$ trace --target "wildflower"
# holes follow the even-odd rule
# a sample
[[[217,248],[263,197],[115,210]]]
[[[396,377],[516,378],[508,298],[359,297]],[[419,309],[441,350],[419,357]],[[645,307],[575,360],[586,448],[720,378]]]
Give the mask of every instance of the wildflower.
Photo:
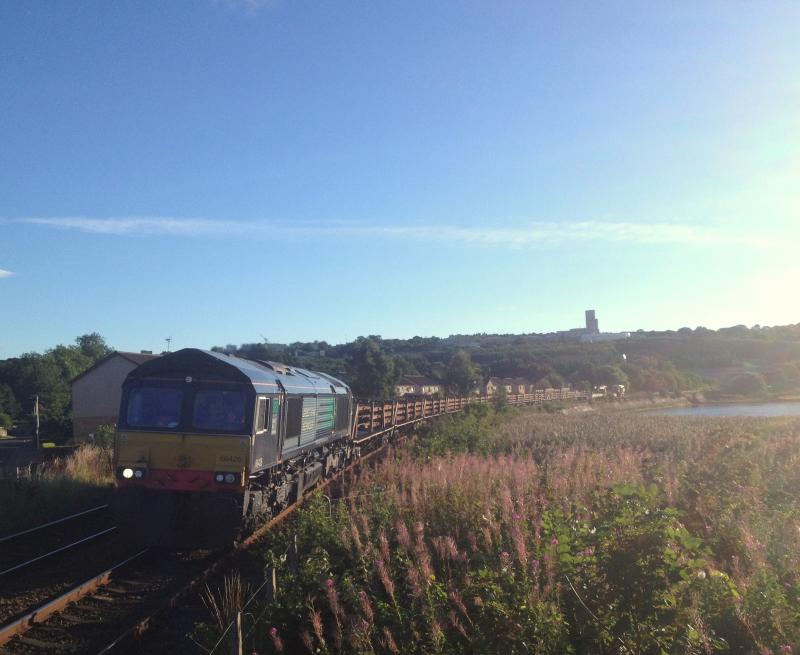
[[[364,616],[367,627],[373,622],[374,618],[374,612],[369,599],[365,591],[359,591],[359,596],[362,613]]]
[[[351,530],[352,542],[355,548],[358,557],[364,557],[364,547],[360,535],[359,531],[355,523],[351,523]]]
[[[272,627],[269,632],[269,635],[276,652],[280,653],[284,653],[284,645],[282,640],[278,633],[277,627]]]
[[[379,544],[380,552],[382,557],[385,561],[389,561],[390,557],[390,552],[389,543],[385,531],[381,528],[379,535]]]
[[[394,655],[399,655],[401,651],[397,645],[389,628],[384,626],[383,631],[384,638],[380,641],[388,651]]]
[[[410,549],[410,537],[409,532],[407,527],[403,521],[398,520],[395,527],[397,535],[398,542],[401,547],[404,551],[408,552]]]
[[[697,573],[697,578],[701,580],[704,580],[706,577],[706,572],[702,570]]]
[[[459,592],[455,590],[450,590],[449,597],[451,601],[466,619],[471,622],[471,620],[468,614],[467,609],[465,605]]]
[[[328,600],[330,609],[333,615],[338,618],[341,612],[338,597],[338,593],[335,587],[333,580],[329,579],[325,582],[327,588],[326,593]]]
[[[306,648],[310,653],[314,653],[314,649],[313,640],[310,634],[307,629],[304,629],[301,634],[301,638],[302,642]]]
[[[311,622],[313,631],[317,638],[320,642],[323,647],[325,646],[324,630],[321,612],[317,611],[312,611],[310,617]]]
[[[420,576],[416,568],[410,566],[407,571],[406,578],[408,584],[412,595],[416,597],[422,597],[422,590]]]

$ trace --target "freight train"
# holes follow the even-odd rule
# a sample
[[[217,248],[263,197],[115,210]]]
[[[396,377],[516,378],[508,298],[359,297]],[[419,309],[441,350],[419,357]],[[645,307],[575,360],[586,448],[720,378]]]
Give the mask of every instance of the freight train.
[[[347,384],[329,375],[267,361],[251,360],[211,351],[184,349],[147,362],[130,372],[123,385],[114,452],[118,507],[128,518],[129,530],[153,543],[171,546],[226,543],[251,530],[301,497],[304,491],[337,472],[362,452],[385,442],[394,434],[440,414],[458,411],[470,403],[490,401],[485,397],[464,398],[424,398],[356,403]],[[507,398],[513,404],[586,399],[584,394],[566,389],[552,389]]]

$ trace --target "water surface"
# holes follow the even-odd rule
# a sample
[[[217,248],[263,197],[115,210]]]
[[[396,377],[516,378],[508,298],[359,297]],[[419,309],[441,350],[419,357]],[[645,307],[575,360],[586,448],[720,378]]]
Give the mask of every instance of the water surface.
[[[700,416],[723,417],[733,416],[756,417],[800,416],[800,402],[774,402],[772,403],[732,404],[720,405],[709,405],[690,407],[668,408],[650,411],[648,415],[691,416]]]

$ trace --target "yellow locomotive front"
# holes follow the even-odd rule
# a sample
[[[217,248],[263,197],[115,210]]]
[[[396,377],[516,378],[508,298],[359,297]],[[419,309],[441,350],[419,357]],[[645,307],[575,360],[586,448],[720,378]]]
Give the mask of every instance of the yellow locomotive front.
[[[139,535],[150,544],[189,547],[231,542],[242,526],[242,517],[257,432],[262,441],[269,434],[265,429],[265,402],[256,402],[256,398],[272,398],[278,390],[276,385],[260,384],[257,388],[242,367],[229,365],[224,356],[190,348],[148,362],[131,372],[123,386],[114,455],[114,464],[118,489],[116,499],[124,523],[132,535]]]
[[[246,484],[251,431],[252,395],[243,388],[209,388],[207,383],[196,384],[190,375],[181,386],[145,380],[125,390],[115,452],[115,466],[119,488],[134,487],[162,491],[201,492],[241,492]]]

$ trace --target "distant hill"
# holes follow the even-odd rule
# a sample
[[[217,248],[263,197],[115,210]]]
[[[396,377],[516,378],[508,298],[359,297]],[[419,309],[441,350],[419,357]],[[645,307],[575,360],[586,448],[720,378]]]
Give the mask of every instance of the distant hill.
[[[767,389],[776,393],[800,389],[800,324],[785,326],[748,328],[742,325],[716,330],[683,328],[676,331],[636,331],[627,339],[598,343],[581,343],[564,334],[481,334],[403,339],[384,339],[376,335],[360,338],[376,345],[394,363],[394,375],[419,374],[447,383],[449,364],[456,352],[465,351],[479,367],[482,376],[519,377],[551,386],[566,384],[581,387],[619,382],[627,384],[633,392],[676,392],[689,390],[720,391],[739,376],[749,374],[762,376]],[[271,359],[337,374],[348,380],[358,348],[358,341],[333,346],[324,342],[281,344],[257,343],[215,349],[257,359]]]

